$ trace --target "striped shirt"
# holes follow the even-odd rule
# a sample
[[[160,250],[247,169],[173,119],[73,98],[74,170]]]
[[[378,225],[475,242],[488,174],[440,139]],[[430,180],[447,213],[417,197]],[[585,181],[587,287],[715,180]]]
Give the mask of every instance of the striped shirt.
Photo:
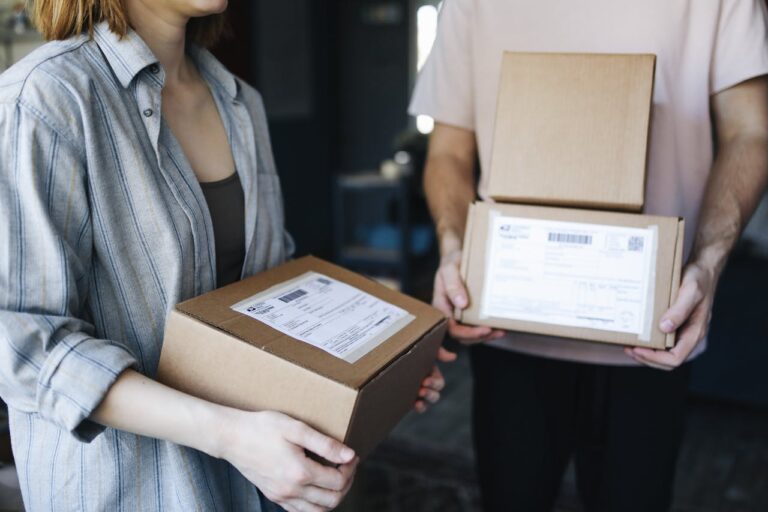
[[[165,73],[148,47],[134,32],[121,39],[100,24],[91,39],[84,36],[47,44],[0,76],[0,383],[0,395],[9,405],[12,439],[27,511],[148,511],[269,510],[272,506],[230,464],[178,445],[101,427],[87,420],[120,373],[130,366],[151,377],[156,373],[167,311],[176,303],[216,288],[214,237],[209,213],[197,178],[161,115],[161,93]],[[253,274],[284,261],[293,248],[284,228],[280,186],[273,161],[262,102],[257,92],[233,76],[205,50],[190,48],[190,54],[211,89],[226,129],[245,195],[246,252],[243,275]]]

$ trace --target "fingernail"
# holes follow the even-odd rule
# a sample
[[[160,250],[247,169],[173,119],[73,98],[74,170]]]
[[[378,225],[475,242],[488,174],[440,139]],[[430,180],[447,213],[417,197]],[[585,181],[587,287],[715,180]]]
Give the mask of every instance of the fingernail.
[[[661,323],[660,327],[662,331],[666,332],[670,332],[675,329],[674,328],[674,324],[671,320],[667,319],[664,319]]]
[[[454,303],[457,307],[462,308],[466,307],[466,298],[460,295],[458,295],[454,297]]]
[[[355,452],[351,449],[347,447],[346,447],[342,449],[341,454],[342,458],[346,460],[352,460],[355,456]]]

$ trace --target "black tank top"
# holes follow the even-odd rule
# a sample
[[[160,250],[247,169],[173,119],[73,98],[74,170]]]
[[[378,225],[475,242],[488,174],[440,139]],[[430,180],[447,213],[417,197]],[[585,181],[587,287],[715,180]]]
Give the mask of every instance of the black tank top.
[[[240,280],[245,256],[245,220],[244,197],[243,189],[238,174],[234,172],[232,176],[216,182],[200,183],[211,217],[214,232],[216,260],[217,286],[221,287]]]

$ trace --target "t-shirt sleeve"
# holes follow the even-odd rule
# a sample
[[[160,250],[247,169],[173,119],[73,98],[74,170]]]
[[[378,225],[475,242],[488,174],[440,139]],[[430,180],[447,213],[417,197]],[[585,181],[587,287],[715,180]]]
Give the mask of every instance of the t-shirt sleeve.
[[[409,109],[411,115],[427,115],[439,122],[456,126],[474,131],[474,113],[472,45],[472,22],[475,0],[444,0],[440,13],[436,39],[432,50],[418,78]]]
[[[717,38],[715,44],[710,82],[712,95],[749,79],[768,74],[768,9],[764,0],[722,0]]]

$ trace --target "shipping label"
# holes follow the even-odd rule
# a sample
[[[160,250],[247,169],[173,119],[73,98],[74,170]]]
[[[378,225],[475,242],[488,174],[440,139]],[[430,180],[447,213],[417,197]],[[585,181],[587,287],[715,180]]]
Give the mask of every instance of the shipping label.
[[[512,217],[492,212],[489,224],[487,263],[481,312],[481,316],[636,334],[642,342],[650,339],[655,279],[657,229],[653,226],[647,229]]]
[[[350,363],[354,363],[414,320],[414,316],[399,307],[381,300],[361,290],[322,274],[314,272],[308,272],[298,277],[273,287],[233,306],[234,310],[258,320],[287,335],[321,349],[334,356]]]

